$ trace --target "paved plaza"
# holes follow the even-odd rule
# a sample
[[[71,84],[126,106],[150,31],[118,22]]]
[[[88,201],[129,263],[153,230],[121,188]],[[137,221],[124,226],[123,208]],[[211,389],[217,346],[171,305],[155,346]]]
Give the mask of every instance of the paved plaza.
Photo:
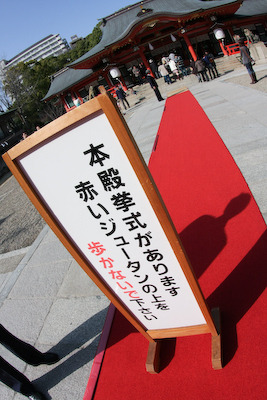
[[[1,210],[0,239],[0,322],[15,335],[32,344],[42,351],[57,351],[61,358],[60,363],[50,366],[31,367],[8,352],[5,348],[1,348],[1,355],[33,381],[41,391],[54,400],[82,400],[85,390],[109,304],[108,300],[76,263],[29,202],[13,177],[10,177],[0,185]],[[235,160],[247,182],[265,220],[267,219],[267,63],[258,62],[255,69],[259,82],[255,85],[250,85],[250,79],[244,67],[223,74],[218,78],[209,82],[199,83],[193,74],[170,85],[166,85],[161,78],[159,82],[160,90],[165,100],[170,93],[188,88],[196,98],[206,113]],[[137,88],[137,93],[129,96],[130,109],[124,112],[124,116],[146,162],[148,162],[164,108],[165,102],[158,102],[150,86],[146,84]],[[0,400],[24,400],[24,396],[16,394],[0,383]]]

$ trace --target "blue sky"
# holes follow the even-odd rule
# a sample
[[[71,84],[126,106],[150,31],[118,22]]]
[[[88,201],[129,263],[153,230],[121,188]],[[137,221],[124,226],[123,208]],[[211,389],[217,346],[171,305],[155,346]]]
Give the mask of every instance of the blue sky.
[[[79,37],[84,37],[91,33],[98,20],[119,10],[119,9],[138,2],[138,0],[101,0],[99,1],[89,0],[0,0],[0,35],[1,39],[0,46],[0,59],[10,60],[10,59],[36,42],[51,34],[60,34],[61,38],[66,38],[69,43],[70,37],[76,34]]]

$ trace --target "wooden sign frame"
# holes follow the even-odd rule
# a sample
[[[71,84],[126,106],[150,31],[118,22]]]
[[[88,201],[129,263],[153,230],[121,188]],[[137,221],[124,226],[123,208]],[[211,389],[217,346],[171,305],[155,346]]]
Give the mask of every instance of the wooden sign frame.
[[[149,348],[146,365],[147,371],[151,373],[159,373],[159,364],[160,344],[162,339],[176,337],[208,333],[212,334],[212,364],[214,369],[222,368],[221,340],[218,309],[213,316],[209,310],[196,278],[195,277],[188,258],[150,173],[124,119],[113,99],[106,93],[100,95],[47,125],[11,149],[3,155],[3,159],[27,195],[44,219],[77,262],[115,306],[129,321],[149,342]],[[90,118],[93,119],[100,114],[104,114],[112,128],[149,202],[179,264],[188,284],[206,322],[193,326],[181,326],[176,328],[158,329],[146,329],[135,314],[127,308],[123,302],[95,270],[82,253],[58,220],[40,194],[22,166],[20,160],[53,140],[66,132],[78,127]]]

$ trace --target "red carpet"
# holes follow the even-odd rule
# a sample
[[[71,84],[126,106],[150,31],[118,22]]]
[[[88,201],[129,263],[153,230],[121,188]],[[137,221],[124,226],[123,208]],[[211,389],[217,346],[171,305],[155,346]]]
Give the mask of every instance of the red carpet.
[[[146,373],[145,366],[148,342],[116,311],[108,342],[103,363],[95,393],[94,400],[110,399],[115,400],[176,399],[187,400],[214,399],[257,400],[266,398],[266,341],[265,328],[266,291],[267,239],[266,225],[247,185],[234,161],[207,117],[191,93],[188,91],[172,97],[167,100],[155,145],[155,150],[152,154],[149,167],[190,259],[210,308],[218,305],[222,313],[222,329],[224,352],[224,366],[223,370],[214,371],[211,366],[211,335],[202,335],[166,340],[161,353],[162,360],[161,371],[157,376]]]

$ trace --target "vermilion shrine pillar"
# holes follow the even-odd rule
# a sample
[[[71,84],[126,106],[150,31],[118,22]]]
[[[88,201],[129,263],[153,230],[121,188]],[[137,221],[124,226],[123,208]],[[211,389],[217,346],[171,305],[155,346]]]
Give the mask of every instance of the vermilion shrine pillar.
[[[139,49],[139,52],[138,52],[147,70],[148,69],[150,70],[152,75],[154,76],[153,72],[152,72],[149,64],[144,54],[142,49]]]
[[[224,56],[228,56],[228,54],[226,50],[222,41],[223,40],[218,40],[222,51],[224,55]]]
[[[194,61],[198,60],[197,59],[197,56],[189,39],[187,34],[185,32],[182,36],[184,39],[188,47],[188,49],[190,53],[191,54]]]

